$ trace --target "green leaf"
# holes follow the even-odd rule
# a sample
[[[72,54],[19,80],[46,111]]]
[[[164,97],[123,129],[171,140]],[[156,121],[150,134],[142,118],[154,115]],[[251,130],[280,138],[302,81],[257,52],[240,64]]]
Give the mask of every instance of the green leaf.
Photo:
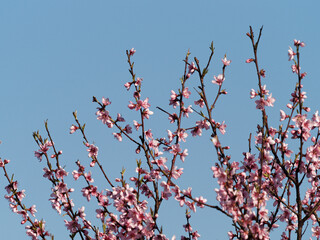
[[[204,68],[203,71],[202,76],[204,76],[208,73],[208,69],[206,68]]]
[[[213,45],[213,41],[212,40],[210,47],[209,47],[212,52],[214,53],[214,49],[215,49]]]
[[[73,113],[74,118],[77,119],[77,111],[76,109]]]

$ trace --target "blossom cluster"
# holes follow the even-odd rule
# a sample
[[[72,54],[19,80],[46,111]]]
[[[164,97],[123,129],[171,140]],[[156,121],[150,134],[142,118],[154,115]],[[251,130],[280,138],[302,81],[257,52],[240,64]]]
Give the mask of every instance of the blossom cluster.
[[[224,144],[222,137],[226,132],[227,126],[225,121],[220,122],[213,118],[215,107],[220,97],[228,93],[222,87],[226,79],[226,70],[232,62],[225,55],[222,59],[222,72],[211,77],[211,87],[219,88],[214,98],[207,96],[205,80],[215,50],[211,43],[209,60],[203,69],[198,59],[189,62],[190,51],[186,55],[184,62],[185,66],[179,89],[171,90],[169,100],[169,108],[162,106],[156,108],[167,116],[170,123],[170,129],[166,129],[161,136],[156,136],[155,131],[147,127],[147,122],[154,113],[148,97],[144,97],[142,92],[143,78],[137,77],[134,71],[132,59],[136,52],[134,48],[126,51],[131,79],[123,85],[127,91],[134,91],[127,107],[138,116],[130,122],[120,113],[113,114],[109,112],[110,99],[103,97],[100,102],[95,96],[92,101],[98,105],[96,113],[97,120],[112,130],[112,136],[120,142],[127,140],[133,144],[135,151],[143,160],[137,160],[135,175],[126,177],[124,168],[121,172],[119,178],[112,180],[108,178],[108,172],[99,159],[99,147],[93,142],[89,141],[85,131],[85,124],[81,124],[77,116],[77,111],[73,113],[75,121],[70,128],[70,134],[80,133],[89,161],[82,165],[78,159],[72,174],[74,180],[82,183],[81,194],[88,202],[96,202],[95,213],[99,227],[87,218],[84,205],[77,209],[72,194],[75,190],[67,185],[68,172],[61,163],[63,155],[61,150],[57,151],[46,121],[45,126],[47,135],[45,139],[36,131],[33,136],[39,148],[34,154],[39,161],[45,160],[44,176],[51,184],[51,194],[49,200],[53,209],[64,218],[64,223],[70,234],[71,240],[75,238],[100,240],[111,239],[141,239],[164,240],[169,238],[164,234],[159,217],[160,211],[165,201],[175,200],[178,206],[186,208],[186,224],[181,224],[187,236],[181,236],[182,240],[198,240],[201,234],[191,225],[191,211],[194,215],[198,208],[214,209],[231,219],[234,228],[227,233],[230,240],[241,239],[253,239],[266,240],[270,239],[270,232],[284,226],[281,236],[282,240],[291,239],[294,233],[301,240],[305,232],[304,227],[310,223],[312,235],[320,240],[320,220],[318,216],[320,204],[320,180],[318,170],[320,166],[320,117],[317,110],[310,116],[311,109],[305,105],[306,94],[303,90],[302,80],[306,77],[306,72],[301,72],[300,57],[300,49],[306,46],[304,42],[294,39],[294,47],[289,47],[288,53],[289,61],[293,62],[290,68],[298,79],[285,110],[280,110],[280,126],[271,128],[266,107],[273,107],[275,99],[263,82],[266,77],[266,70],[259,67],[257,51],[261,35],[262,27],[256,40],[251,27],[248,36],[252,44],[254,56],[245,61],[254,64],[257,70],[258,88],[250,90],[250,98],[255,99],[255,105],[263,117],[253,138],[249,137],[249,150],[244,152],[242,161],[232,161],[229,152],[230,146]],[[189,136],[198,137],[204,135],[204,131],[209,132],[217,158],[211,169],[219,187],[215,188],[217,202],[216,206],[203,196],[195,196],[192,192],[192,187],[182,188],[180,184],[184,171],[179,165],[189,160],[189,151],[185,146]],[[22,202],[25,196],[25,190],[18,190],[18,183],[8,176],[6,169],[9,160],[0,160],[0,166],[4,171],[8,183],[5,198],[8,199],[11,210],[22,217],[21,224],[26,224],[27,235],[34,239],[45,239],[52,235],[45,230],[45,222],[35,219],[36,205],[27,208]],[[105,179],[107,186],[95,183],[91,171],[86,171],[86,165],[97,168]],[[199,80],[195,93],[194,107],[187,102],[193,97],[191,77],[198,76]],[[191,115],[197,117],[196,121],[191,123]],[[252,151],[251,144],[255,146],[256,152]],[[309,186],[302,191],[302,184]]]

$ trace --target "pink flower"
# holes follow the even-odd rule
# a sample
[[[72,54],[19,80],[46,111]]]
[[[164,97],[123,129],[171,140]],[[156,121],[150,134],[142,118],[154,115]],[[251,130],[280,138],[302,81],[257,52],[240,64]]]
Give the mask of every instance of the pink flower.
[[[260,99],[255,101],[256,105],[256,108],[261,110],[265,109],[263,108],[269,104],[262,98],[260,98]]]
[[[78,173],[78,172],[74,170],[72,173],[74,179],[76,180],[80,179],[79,178],[82,174],[83,173]]]
[[[294,39],[294,44],[295,46],[299,46],[304,47],[305,45],[305,43],[299,40]]]
[[[142,81],[143,81],[143,78],[140,78],[138,76],[134,83],[135,86],[140,86]]]
[[[128,108],[132,110],[133,109],[135,108],[136,104],[135,104],[131,101],[129,101],[129,103]]]
[[[89,173],[85,173],[84,176],[87,181],[93,183],[91,182],[95,182],[94,181],[91,175],[91,172],[87,172]]]
[[[191,130],[192,137],[193,135],[194,137],[197,136],[201,136],[202,135],[202,131],[201,127],[197,126],[192,129],[194,130]]]
[[[16,192],[16,195],[20,201],[21,200],[24,198],[26,197],[24,196],[26,196],[24,192],[26,191],[24,189],[18,192]]]
[[[198,240],[199,237],[200,239],[200,233],[199,235],[198,231],[196,231],[192,232],[191,236],[192,234],[192,239],[197,240]]]
[[[273,107],[274,106],[273,103],[275,102],[275,98],[272,97],[272,93],[267,97],[266,104],[267,102],[267,106],[269,106]]]
[[[269,94],[269,90],[266,89],[266,85],[263,85],[261,89],[261,93],[267,95]]]
[[[228,126],[225,124],[225,121],[223,121],[222,124],[219,124],[219,131],[223,134],[225,134],[226,130],[224,129]]]
[[[280,121],[284,121],[285,120],[287,116],[283,110],[280,110]]]
[[[184,190],[182,191],[185,196],[187,196],[191,197],[193,195],[191,194],[192,188],[190,187],[186,190]]]
[[[254,61],[254,59],[252,58],[249,59],[248,60],[247,58],[246,63],[250,63]]]
[[[298,69],[297,64],[296,66],[295,64],[291,66],[292,70],[292,72],[298,74]],[[300,68],[299,69],[300,71]]]
[[[214,80],[212,80],[212,83],[216,84],[220,86],[221,86],[223,82],[225,79],[223,75],[221,74],[219,74],[218,77],[214,76]]]
[[[150,128],[149,130],[145,132],[146,138],[149,139],[153,139],[153,136]]]
[[[121,142],[122,141],[122,137],[121,133],[112,133],[115,138],[119,141]]]
[[[194,212],[196,212],[196,209],[195,202],[186,201],[185,203],[188,207],[188,208]]]
[[[129,55],[132,56],[133,56],[136,51],[133,47],[131,50],[130,48]]]
[[[126,125],[124,129],[122,130],[129,134],[132,133],[132,129],[130,125]]]
[[[318,226],[314,226],[316,227],[312,227],[312,229],[311,229],[313,233],[312,236],[316,236],[318,239],[320,236],[320,227]]]
[[[119,112],[117,115],[117,121],[120,122],[125,122],[125,120],[121,115]]]
[[[190,224],[186,224],[182,226],[184,227],[186,232],[192,232],[193,230]]]
[[[56,171],[56,177],[59,178],[63,179],[65,175],[66,177],[68,174],[63,168],[59,167]]]
[[[1,157],[0,160],[0,167],[3,167],[10,162],[10,160],[4,159],[4,161],[1,160]]]
[[[109,128],[109,124],[110,126],[112,125],[113,127],[113,124],[109,115],[109,111],[107,111],[103,109],[104,110],[99,111],[101,110],[97,111],[96,115],[98,116],[97,119],[102,121],[103,124],[107,124]]]
[[[143,110],[142,115],[143,119],[149,119],[150,115],[153,115],[153,112],[148,109],[150,108],[147,108]]]
[[[313,115],[312,120],[315,128],[316,127],[320,127],[320,117],[318,113],[318,111],[316,111]]]
[[[124,85],[127,90],[129,90],[132,84],[132,82],[128,82],[124,84]]]
[[[140,127],[141,126],[143,125],[141,124],[140,124],[135,120],[133,120],[134,124],[134,125],[137,131]]]
[[[183,140],[181,141],[186,142],[186,139],[188,135],[184,129],[179,129],[181,130],[177,133],[178,139],[179,141]]]
[[[188,149],[185,149],[180,155],[180,159],[183,163],[185,161],[185,157],[188,156]]]
[[[39,151],[43,153],[43,154],[47,152],[52,145],[53,144],[49,141],[47,141],[43,144],[40,144],[40,148]]]
[[[196,124],[198,126],[202,129],[205,128],[207,131],[210,127],[210,123],[206,120],[205,119],[203,120],[197,121]]]
[[[161,192],[161,196],[165,199],[168,200],[169,197],[173,195],[171,194],[170,190],[170,186],[164,181],[162,181],[160,185],[164,188],[164,191]]]
[[[34,154],[37,159],[41,162],[42,161],[42,157],[43,153],[36,151],[35,150]]]
[[[37,213],[36,207],[37,206],[33,205],[29,208],[29,211],[34,218],[35,216],[36,211]]]
[[[148,103],[148,99],[147,97],[144,101],[140,100],[141,99],[137,100],[137,102],[135,105],[131,100],[130,103],[128,106],[130,109],[135,109],[137,111],[141,109],[141,107],[145,108],[146,109],[150,107],[150,104]]]
[[[176,108],[176,106],[179,106],[179,102],[177,98],[179,96],[172,90],[171,89],[171,94],[169,102],[170,102],[169,105],[173,105],[173,108]]]
[[[217,136],[213,137],[211,140],[213,143],[215,147],[220,147],[221,145],[217,137]]]
[[[87,150],[89,153],[88,152],[88,157],[91,157],[89,158],[93,157],[97,157],[98,153],[98,147],[97,147],[92,144],[91,144]]]
[[[221,59],[223,63],[225,66],[229,66],[231,62],[231,60],[227,60],[226,56],[222,59]]]
[[[196,69],[197,71],[197,69],[194,62],[193,61],[190,65],[189,63],[188,69],[190,74],[193,74]]]
[[[173,134],[170,130],[167,130],[169,143],[171,143],[173,139],[174,135]]]
[[[195,204],[201,208],[202,208],[204,207],[204,203],[208,202],[207,201],[207,199],[204,199],[201,195],[198,199],[196,196],[195,200],[197,201],[197,204]]]
[[[102,101],[103,105],[106,106],[110,105],[111,103],[109,100],[109,98],[104,98],[103,96]]]
[[[183,97],[188,98],[190,98],[188,97],[192,94],[191,93],[188,89],[187,86],[183,91],[182,93]]]
[[[181,149],[179,144],[175,144],[173,145],[172,145],[170,153],[171,153],[174,155],[180,154],[178,153],[182,150]]]
[[[142,102],[141,106],[146,109],[147,109],[151,106],[150,105],[148,102],[149,98],[147,98]]]
[[[174,114],[169,115],[168,119],[170,120],[170,123],[174,123],[176,119],[177,121],[178,119],[178,117],[176,113],[172,113]]]
[[[203,108],[205,104],[203,100],[204,99],[199,99],[198,101],[194,101],[195,104],[198,105],[202,108]]]
[[[289,61],[293,60],[295,55],[297,54],[291,49],[293,48],[289,47],[288,54],[289,57]]]
[[[235,239],[233,238],[237,236],[235,235],[230,231],[228,232],[229,240]]]
[[[67,228],[71,233],[75,233],[79,231],[81,229],[81,225],[76,221],[78,221],[78,217],[75,218],[77,219],[69,221],[65,220],[64,219],[65,225]]]
[[[70,128],[70,134],[72,134],[78,129],[80,128],[72,124],[72,126]]]
[[[254,89],[251,89],[250,94],[250,98],[252,99],[258,95]]]
[[[182,108],[183,116],[187,117],[188,118],[189,117],[189,113],[192,113],[193,112],[192,107],[190,104],[187,108],[183,107]]]

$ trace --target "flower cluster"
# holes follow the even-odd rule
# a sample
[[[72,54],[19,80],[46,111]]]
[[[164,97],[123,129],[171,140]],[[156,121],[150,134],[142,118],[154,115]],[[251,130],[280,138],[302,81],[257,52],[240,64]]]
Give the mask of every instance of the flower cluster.
[[[22,217],[21,225],[28,223],[25,228],[27,236],[31,236],[31,239],[36,240],[40,237],[44,240],[46,236],[52,235],[47,231],[45,229],[45,221],[41,220],[40,221],[35,218],[35,213],[37,212],[35,204],[28,208],[22,203],[22,202],[26,195],[24,190],[18,190],[18,182],[13,180],[12,178],[10,179],[7,173],[5,165],[7,165],[10,161],[5,158],[3,162],[0,157],[0,167],[3,168],[4,174],[9,183],[5,188],[7,193],[4,197],[9,201],[9,205],[12,211],[12,212],[16,213]],[[32,220],[31,215],[36,219]]]
[[[228,151],[231,147],[224,144],[222,137],[226,132],[226,122],[213,119],[214,110],[221,96],[228,93],[222,87],[227,78],[226,69],[232,63],[225,55],[222,59],[222,72],[213,76],[212,86],[218,89],[216,96],[212,98],[207,96],[205,81],[214,52],[213,43],[210,48],[211,52],[203,70],[198,59],[194,57],[194,62],[189,61],[190,51],[186,55],[184,62],[185,66],[179,89],[171,90],[169,102],[170,110],[163,106],[157,107],[170,121],[170,129],[166,129],[160,137],[146,125],[152,113],[148,97],[142,97],[142,87],[143,79],[135,76],[132,59],[137,50],[133,49],[126,51],[131,79],[123,85],[129,91],[133,91],[132,98],[127,107],[137,116],[132,125],[125,123],[126,119],[119,113],[113,115],[107,109],[111,103],[109,99],[103,97],[100,103],[95,96],[92,101],[99,105],[96,112],[97,119],[109,128],[113,129],[112,136],[121,143],[124,138],[134,145],[135,153],[142,157],[137,162],[136,172],[131,176],[125,176],[125,169],[121,170],[120,177],[110,181],[108,174],[98,157],[99,148],[89,140],[85,132],[85,124],[81,124],[77,117],[77,111],[73,113],[75,121],[70,128],[70,134],[77,132],[81,135],[89,160],[84,166],[77,160],[77,170],[72,171],[74,180],[83,183],[81,190],[82,195],[89,203],[96,202],[95,213],[101,227],[93,225],[87,218],[84,205],[77,209],[72,196],[73,189],[66,184],[68,173],[60,162],[62,157],[62,151],[57,151],[46,122],[47,139],[43,139],[39,132],[32,134],[39,148],[34,154],[38,160],[46,160],[43,177],[49,180],[52,186],[49,200],[54,210],[64,217],[64,223],[70,234],[71,240],[75,238],[101,240],[110,239],[114,240],[143,239],[164,240],[168,239],[164,233],[159,216],[160,211],[165,201],[175,200],[178,206],[186,208],[186,224],[181,224],[188,236],[181,236],[181,240],[197,240],[201,235],[190,225],[191,211],[195,214],[198,208],[207,208],[214,209],[228,217],[233,223],[234,229],[227,233],[230,240],[241,239],[253,239],[266,240],[270,239],[270,231],[285,226],[281,234],[281,240],[291,239],[294,233],[301,240],[307,224],[312,223],[311,232],[313,237],[320,238],[320,220],[318,216],[320,209],[320,179],[319,175],[320,161],[320,117],[317,110],[311,117],[308,113],[312,110],[305,105],[306,94],[303,90],[302,80],[306,77],[306,72],[301,73],[300,58],[300,48],[304,47],[306,43],[294,39],[294,47],[289,47],[288,53],[289,61],[294,61],[291,70],[297,77],[297,82],[285,110],[280,110],[280,126],[276,128],[270,126],[266,107],[273,107],[275,99],[262,81],[266,76],[266,71],[259,67],[257,52],[262,30],[261,29],[257,41],[250,26],[250,31],[247,35],[251,41],[254,56],[245,61],[255,65],[257,72],[258,88],[250,90],[250,98],[255,99],[255,104],[262,117],[255,134],[248,137],[249,150],[244,152],[242,161],[232,161]],[[218,184],[215,190],[219,206],[213,204],[203,196],[195,197],[190,186],[182,188],[180,184],[184,169],[178,166],[188,160],[189,152],[185,145],[189,136],[195,137],[204,135],[204,130],[210,132],[213,145],[217,158],[211,169]],[[45,221],[34,219],[36,211],[35,204],[28,208],[22,202],[25,196],[25,190],[18,190],[18,182],[8,176],[6,169],[9,160],[0,160],[0,166],[3,170],[8,183],[5,196],[11,209],[22,217],[21,224],[26,224],[27,235],[34,239],[45,239],[51,235],[45,229]],[[100,171],[108,186],[96,184],[91,171],[86,171],[86,164]],[[198,75],[199,81],[196,88],[189,86],[192,75]],[[188,102],[191,97],[191,89],[195,89],[197,100],[193,101],[196,106],[192,107]],[[191,114],[199,118],[190,124]],[[255,145],[256,153],[252,149],[251,144]],[[298,150],[293,149],[298,145]]]

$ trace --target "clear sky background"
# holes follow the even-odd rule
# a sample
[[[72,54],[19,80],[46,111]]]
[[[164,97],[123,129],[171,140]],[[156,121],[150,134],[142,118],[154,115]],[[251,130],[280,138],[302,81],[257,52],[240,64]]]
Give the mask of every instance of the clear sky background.
[[[7,171],[14,173],[20,188],[26,189],[25,205],[37,204],[37,218],[46,220],[48,230],[55,235],[55,239],[66,239],[68,235],[63,222],[64,218],[51,209],[49,198],[51,184],[41,176],[44,165],[34,157],[34,151],[38,149],[32,137],[32,132],[39,129],[41,133],[45,132],[43,123],[47,119],[57,148],[63,150],[63,164],[69,172],[68,185],[80,191],[82,184],[73,182],[71,172],[76,168],[74,162],[78,159],[85,164],[89,161],[80,134],[70,135],[69,128],[73,122],[72,111],[77,110],[80,121],[87,124],[86,131],[90,142],[94,141],[99,148],[99,156],[111,178],[118,177],[123,165],[127,168],[127,177],[134,175],[135,161],[134,145],[126,140],[120,143],[113,138],[112,131],[98,121],[95,116],[96,106],[92,101],[92,97],[109,97],[112,102],[111,113],[121,112],[130,124],[139,117],[128,110],[127,106],[132,97],[123,86],[130,78],[124,50],[134,47],[137,51],[134,57],[136,75],[143,78],[143,96],[150,98],[151,110],[155,112],[147,124],[159,137],[166,135],[166,129],[173,129],[157,106],[172,110],[168,105],[171,89],[177,90],[180,78],[183,74],[183,60],[188,49],[204,65],[209,53],[209,46],[212,40],[216,50],[207,80],[207,86],[213,98],[217,88],[211,84],[212,77],[221,73],[221,59],[225,54],[233,61],[227,69],[225,85],[229,95],[221,97],[213,117],[218,121],[227,121],[227,134],[221,138],[224,144],[230,145],[232,159],[240,162],[243,158],[242,153],[248,149],[247,140],[250,132],[255,132],[257,124],[261,121],[260,112],[255,109],[254,101],[249,98],[249,90],[257,87],[254,65],[244,62],[253,55],[247,33],[251,24],[257,35],[260,27],[264,26],[259,52],[260,67],[266,70],[266,85],[276,99],[274,109],[267,108],[272,126],[278,127],[279,112],[288,102],[296,80],[291,70],[287,55],[288,45],[292,46],[295,38],[305,41],[307,47],[302,49],[301,68],[309,74],[304,82],[308,98],[306,102],[313,112],[319,108],[320,97],[319,66],[320,18],[318,1],[186,1],[90,1],[74,0],[62,1],[32,0],[16,0],[0,2],[0,99],[0,157],[12,160]],[[184,146],[189,149],[189,156],[184,164],[179,162],[177,166],[185,168],[180,183],[182,187],[192,186],[195,197],[202,195],[211,203],[216,203],[214,189],[217,185],[210,169],[217,159],[207,132],[202,138],[190,139]],[[227,232],[232,229],[230,221],[221,214],[211,209],[198,209],[197,214],[192,214],[191,223],[194,229],[198,230],[203,239],[227,239]],[[6,199],[0,197],[0,238],[9,240],[26,239],[24,226],[20,225],[21,217],[11,212]],[[175,234],[179,240],[183,230],[185,208],[180,208],[177,202],[171,201],[163,205],[160,219],[168,238]],[[74,194],[77,207],[86,206],[88,218],[95,223],[95,201],[88,203],[79,194]],[[1,176],[0,181],[1,197],[5,194],[4,186],[8,183]],[[190,79],[189,86],[196,86],[198,80],[195,76]],[[191,126],[198,118],[194,115],[186,125]],[[279,232],[273,234],[273,239],[279,239]],[[100,189],[107,187],[100,181]],[[96,174],[96,181],[103,180]],[[196,97],[194,90],[191,96]]]

